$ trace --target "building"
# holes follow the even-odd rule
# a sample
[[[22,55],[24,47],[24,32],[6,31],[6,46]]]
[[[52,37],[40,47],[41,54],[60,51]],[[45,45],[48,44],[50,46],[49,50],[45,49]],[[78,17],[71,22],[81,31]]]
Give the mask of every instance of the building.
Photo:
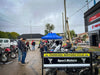
[[[100,0],[99,2],[87,11],[84,13],[85,25],[85,32],[88,32],[90,43],[91,46],[98,46],[100,43]]]
[[[79,38],[83,39],[83,36],[86,35],[86,40],[84,41],[89,41],[88,33],[87,32],[83,33],[77,34],[77,38],[81,37]]]
[[[45,36],[41,34],[23,34],[17,37],[19,38],[17,39],[22,38],[26,38],[27,41],[28,39],[31,43],[32,40],[36,40],[34,41],[39,42],[41,38],[41,37]]]

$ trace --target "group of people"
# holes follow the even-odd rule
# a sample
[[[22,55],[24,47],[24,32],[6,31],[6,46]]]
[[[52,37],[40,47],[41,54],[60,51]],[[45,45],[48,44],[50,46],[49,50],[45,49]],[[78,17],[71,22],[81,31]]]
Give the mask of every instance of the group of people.
[[[26,64],[25,61],[27,53],[27,52],[30,48],[31,51],[29,44],[29,41],[27,41],[27,43],[25,38],[20,38],[20,40],[18,40],[18,62],[24,64],[22,65]],[[31,43],[32,47],[32,50],[35,50],[35,43],[34,39]]]
[[[66,41],[65,45],[63,45],[62,40],[51,40],[53,41],[43,40],[44,39],[40,40],[39,46],[40,48],[41,56],[42,58],[43,52],[45,52],[49,51],[49,53],[51,49],[51,53],[53,50],[53,52],[57,52],[61,50],[61,46],[62,47],[65,49],[70,49],[72,46],[70,43],[69,39],[66,39]]]
[[[61,40],[55,40],[57,41],[51,40],[53,41],[43,40],[44,39],[40,40],[39,46],[41,54],[41,58],[42,57],[44,50],[46,52],[50,49],[55,51],[53,52],[55,52],[59,51],[62,46],[64,49],[70,49],[71,47],[71,45],[68,38],[66,41],[66,45],[64,45],[63,47],[62,42]],[[27,43],[25,38],[20,38],[22,39],[18,40],[18,62],[23,64],[27,64],[25,62],[26,55],[28,50],[30,49],[31,51],[30,47],[29,42],[28,40]],[[33,39],[31,43],[32,47],[33,52],[35,49],[35,42]]]

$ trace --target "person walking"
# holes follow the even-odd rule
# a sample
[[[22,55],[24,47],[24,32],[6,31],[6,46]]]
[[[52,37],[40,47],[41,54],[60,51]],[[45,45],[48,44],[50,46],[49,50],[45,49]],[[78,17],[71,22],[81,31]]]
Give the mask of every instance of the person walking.
[[[35,41],[33,39],[31,44],[32,46],[32,50],[35,50]]]
[[[19,39],[17,43],[18,45],[18,63],[21,63],[22,51],[21,53],[22,48],[21,50],[22,39],[24,38],[20,38],[20,41]]]
[[[25,62],[27,51],[25,43],[26,39],[24,38],[23,37],[21,47],[22,51],[21,49],[22,53],[22,60],[21,61],[22,65],[27,64]]]

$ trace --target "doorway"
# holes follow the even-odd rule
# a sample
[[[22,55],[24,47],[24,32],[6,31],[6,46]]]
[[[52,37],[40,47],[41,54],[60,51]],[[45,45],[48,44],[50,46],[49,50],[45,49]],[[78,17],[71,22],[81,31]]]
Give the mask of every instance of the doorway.
[[[98,46],[98,35],[97,34],[93,34],[92,37],[92,46]]]

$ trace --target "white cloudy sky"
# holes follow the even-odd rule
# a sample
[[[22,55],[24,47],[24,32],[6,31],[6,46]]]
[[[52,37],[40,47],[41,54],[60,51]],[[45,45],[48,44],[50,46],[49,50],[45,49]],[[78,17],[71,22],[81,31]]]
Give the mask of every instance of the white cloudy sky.
[[[23,34],[23,33],[25,34],[30,33],[30,29],[32,29],[32,33],[44,33],[45,25],[47,23],[49,23],[54,24],[55,28],[56,29],[52,32],[58,33],[62,33],[63,32],[62,23],[62,12],[64,12],[64,0],[0,0],[0,29],[1,31],[18,32],[19,34]],[[83,33],[84,31],[84,13],[87,9],[87,6],[82,9],[82,10],[75,14],[74,13],[79,9],[86,4],[86,0],[66,0],[67,2],[67,15],[69,18],[69,20],[70,30],[74,29],[76,33]],[[89,5],[89,7],[93,6],[93,0]],[[96,2],[100,1],[100,0],[96,0]]]

